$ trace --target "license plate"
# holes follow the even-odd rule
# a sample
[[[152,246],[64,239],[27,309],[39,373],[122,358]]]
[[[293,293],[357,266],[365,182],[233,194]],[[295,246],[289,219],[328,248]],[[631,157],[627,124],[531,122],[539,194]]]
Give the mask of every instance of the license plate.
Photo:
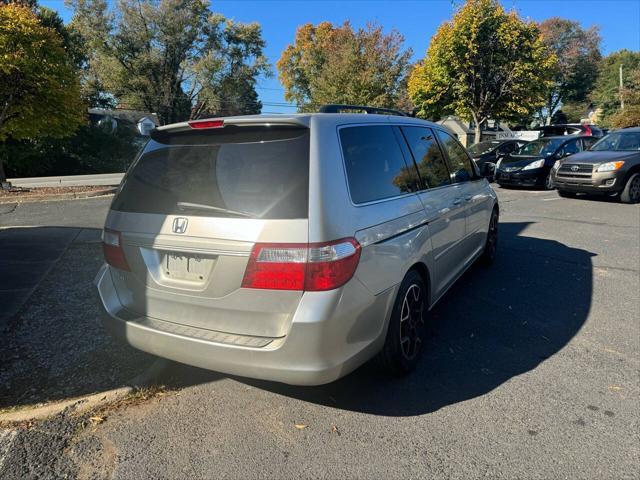
[[[185,280],[199,281],[204,280],[211,262],[211,259],[204,258],[196,255],[187,255],[176,253],[167,253],[165,256],[165,273],[169,278]]]

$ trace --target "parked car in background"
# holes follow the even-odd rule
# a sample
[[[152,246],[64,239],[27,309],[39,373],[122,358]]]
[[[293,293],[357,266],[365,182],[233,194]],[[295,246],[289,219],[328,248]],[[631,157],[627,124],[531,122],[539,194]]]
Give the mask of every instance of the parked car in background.
[[[496,194],[476,168],[463,146],[440,125],[367,107],[353,107],[372,114],[324,113],[233,117],[192,121],[153,129],[149,143],[127,173],[111,205],[102,238],[106,263],[95,278],[108,328],[136,348],[180,362],[232,374],[296,384],[324,384],[343,376],[376,355],[389,372],[402,375],[414,368],[427,344],[425,334],[428,311],[477,259],[489,264],[497,254],[498,206]]]
[[[564,197],[574,197],[577,193],[600,194],[618,196],[623,203],[640,203],[640,128],[636,127],[614,131],[600,140],[588,150],[577,154],[568,159],[557,162],[553,168],[553,181],[560,195]]]
[[[527,143],[516,152],[506,156],[497,163],[495,179],[499,185],[530,186],[538,186],[547,189],[553,189],[553,180],[551,174],[551,169],[556,161],[585,150],[591,146],[595,141],[593,137],[575,136],[561,136],[559,137],[546,137]]]
[[[539,128],[540,132],[540,138],[553,136],[576,135],[592,136],[598,138],[603,137],[605,133],[602,129],[594,125],[584,124],[555,124],[544,126]]]
[[[475,144],[468,148],[468,151],[479,168],[481,175],[492,180],[495,173],[495,166],[498,160],[511,153],[515,152],[527,143],[527,141],[518,139],[498,139],[485,141]]]

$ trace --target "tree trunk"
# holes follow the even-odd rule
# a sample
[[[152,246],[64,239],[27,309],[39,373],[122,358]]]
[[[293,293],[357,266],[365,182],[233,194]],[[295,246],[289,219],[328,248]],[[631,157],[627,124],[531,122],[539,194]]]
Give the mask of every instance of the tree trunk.
[[[480,124],[476,122],[475,124],[475,128],[474,143],[478,144],[481,140],[481,126]]]
[[[0,190],[1,188],[1,184],[7,180],[5,171],[4,166],[4,162],[2,158],[0,158]]]

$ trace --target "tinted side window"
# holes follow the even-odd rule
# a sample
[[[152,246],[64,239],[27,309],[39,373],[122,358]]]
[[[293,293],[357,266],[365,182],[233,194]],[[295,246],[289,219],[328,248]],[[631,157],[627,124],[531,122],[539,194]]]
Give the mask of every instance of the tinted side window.
[[[435,187],[450,184],[450,176],[442,153],[431,129],[420,127],[402,127],[403,133],[408,143],[418,168],[420,174],[427,187]]]
[[[565,155],[569,155],[574,154],[579,152],[580,150],[578,146],[578,139],[575,139],[565,144],[563,148]]]
[[[455,182],[462,182],[472,180],[474,176],[474,170],[470,160],[464,148],[450,135],[437,129],[437,134],[448,156],[449,166],[452,173],[452,176]]]
[[[596,144],[597,139],[592,137],[582,138],[583,146],[583,150],[588,150],[595,142]]]
[[[507,154],[511,153],[516,150],[517,150],[518,146],[517,143],[511,142],[509,142],[502,145],[498,148],[498,152],[500,153]]]
[[[343,128],[339,131],[351,197],[354,203],[363,203],[395,196],[412,191],[411,182],[406,180],[410,173],[395,135],[391,126],[376,126],[360,126]]]

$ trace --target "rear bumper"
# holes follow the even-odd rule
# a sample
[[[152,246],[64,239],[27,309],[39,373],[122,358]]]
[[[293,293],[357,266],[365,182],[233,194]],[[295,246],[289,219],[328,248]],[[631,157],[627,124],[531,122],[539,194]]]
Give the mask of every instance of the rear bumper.
[[[553,177],[554,184],[558,190],[567,191],[577,193],[600,194],[614,194],[619,192],[624,188],[625,172],[616,171],[618,172],[596,172],[583,178],[575,177],[575,178],[559,176],[555,173]]]
[[[392,303],[397,287],[374,296],[357,280],[353,279],[340,289],[327,292],[306,292],[295,314],[288,335],[279,338],[255,337],[192,327],[133,314],[122,307],[112,282],[109,266],[104,265],[95,280],[103,309],[103,323],[113,335],[140,350],[179,362],[228,374],[275,381],[297,385],[317,385],[331,382],[347,374],[375,355],[382,347]]]
[[[502,185],[536,186],[543,186],[547,175],[548,175],[548,169],[542,168],[526,171],[506,172],[502,170],[498,170],[495,175],[496,182]]]

